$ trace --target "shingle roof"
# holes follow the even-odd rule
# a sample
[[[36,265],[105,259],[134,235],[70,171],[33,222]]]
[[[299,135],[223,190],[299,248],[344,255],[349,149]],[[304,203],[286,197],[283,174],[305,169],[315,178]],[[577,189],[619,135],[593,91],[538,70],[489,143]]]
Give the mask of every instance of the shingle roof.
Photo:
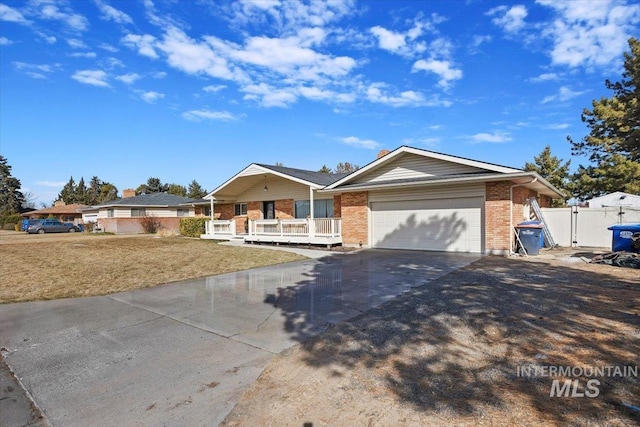
[[[255,163],[259,166],[306,181],[325,186],[329,185],[345,177],[349,173],[332,173],[332,174],[314,171],[278,166]]]
[[[178,206],[192,202],[201,201],[201,199],[194,199],[186,197],[178,196],[166,193],[149,193],[127,198],[125,198],[113,201],[96,206],[94,208],[110,206]]]
[[[83,204],[67,204],[63,205],[59,205],[43,209],[37,210],[32,211],[24,213],[23,216],[33,215],[52,214],[78,214],[80,209],[86,208],[87,206]]]

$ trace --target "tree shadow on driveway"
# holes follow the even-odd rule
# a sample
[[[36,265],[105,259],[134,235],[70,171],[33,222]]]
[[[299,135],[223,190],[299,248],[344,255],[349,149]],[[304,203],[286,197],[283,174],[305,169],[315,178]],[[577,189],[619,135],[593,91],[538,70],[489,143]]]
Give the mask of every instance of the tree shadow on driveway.
[[[546,366],[579,367],[638,366],[640,350],[640,281],[631,274],[620,275],[615,267],[567,265],[549,262],[486,257],[472,265],[410,291],[310,339],[303,333],[304,325],[313,322],[308,309],[295,309],[293,304],[279,304],[285,318],[285,327],[292,336],[302,342],[300,357],[308,366],[327,369],[334,377],[357,371],[364,381],[382,388],[421,414],[440,413],[452,417],[475,417],[489,410],[508,412],[517,419],[540,424],[610,424],[611,420],[625,424],[638,423],[637,415],[621,406],[622,401],[639,406],[640,386],[638,376],[580,375],[562,376],[536,375],[532,368]],[[562,385],[566,379],[579,381],[577,392],[585,392],[588,379],[599,380],[597,397],[550,397],[552,382],[559,379]],[[306,280],[285,291],[288,295],[280,295],[280,303],[302,292],[315,292],[315,276],[323,276],[326,265],[319,263]],[[404,277],[420,278],[421,269],[429,269],[429,256],[425,254],[424,265],[397,265],[388,280],[400,280]],[[348,292],[349,280],[343,281],[342,292]],[[382,274],[379,269],[368,266],[373,274]]]

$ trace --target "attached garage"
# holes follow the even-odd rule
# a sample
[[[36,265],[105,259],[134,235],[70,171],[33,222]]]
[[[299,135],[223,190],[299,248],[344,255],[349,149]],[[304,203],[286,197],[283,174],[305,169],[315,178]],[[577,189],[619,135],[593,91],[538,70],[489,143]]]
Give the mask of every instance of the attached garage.
[[[469,187],[449,187],[434,189],[370,193],[370,230],[372,246],[378,248],[407,249],[479,253],[483,252],[483,229],[484,185]]]
[[[407,249],[461,252],[481,253],[483,249],[482,240],[482,207],[484,202],[483,198],[478,197],[466,199],[450,199],[420,200],[397,202],[371,202],[371,229],[373,246],[378,248]]]

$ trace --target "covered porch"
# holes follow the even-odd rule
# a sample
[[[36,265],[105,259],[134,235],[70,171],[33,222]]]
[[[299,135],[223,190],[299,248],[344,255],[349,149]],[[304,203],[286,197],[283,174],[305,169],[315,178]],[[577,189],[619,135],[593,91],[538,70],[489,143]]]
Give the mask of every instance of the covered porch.
[[[276,166],[252,164],[206,196],[211,204],[211,219],[205,223],[205,232],[200,238],[219,240],[238,240],[250,243],[303,244],[332,246],[342,244],[342,234],[339,203],[334,204],[334,196],[318,193],[326,184],[337,178],[331,175]]]
[[[249,220],[248,233],[236,233],[236,227],[235,220],[211,220],[206,223],[206,233],[200,238],[219,240],[243,240],[248,243],[271,243],[325,245],[332,246],[342,244],[341,218],[308,218],[306,219],[273,219]]]

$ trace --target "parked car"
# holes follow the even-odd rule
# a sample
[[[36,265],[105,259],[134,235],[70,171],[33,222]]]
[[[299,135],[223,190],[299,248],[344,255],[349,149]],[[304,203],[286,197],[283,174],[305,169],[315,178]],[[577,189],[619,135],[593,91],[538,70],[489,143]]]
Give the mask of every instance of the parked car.
[[[22,222],[21,226],[21,230],[26,232],[28,229],[28,227],[40,221],[41,220],[35,219],[24,219]]]
[[[81,231],[80,225],[79,227],[71,223],[62,223],[61,221],[54,219],[43,219],[34,224],[29,226],[27,230],[28,234],[60,233],[61,232],[74,232]]]

